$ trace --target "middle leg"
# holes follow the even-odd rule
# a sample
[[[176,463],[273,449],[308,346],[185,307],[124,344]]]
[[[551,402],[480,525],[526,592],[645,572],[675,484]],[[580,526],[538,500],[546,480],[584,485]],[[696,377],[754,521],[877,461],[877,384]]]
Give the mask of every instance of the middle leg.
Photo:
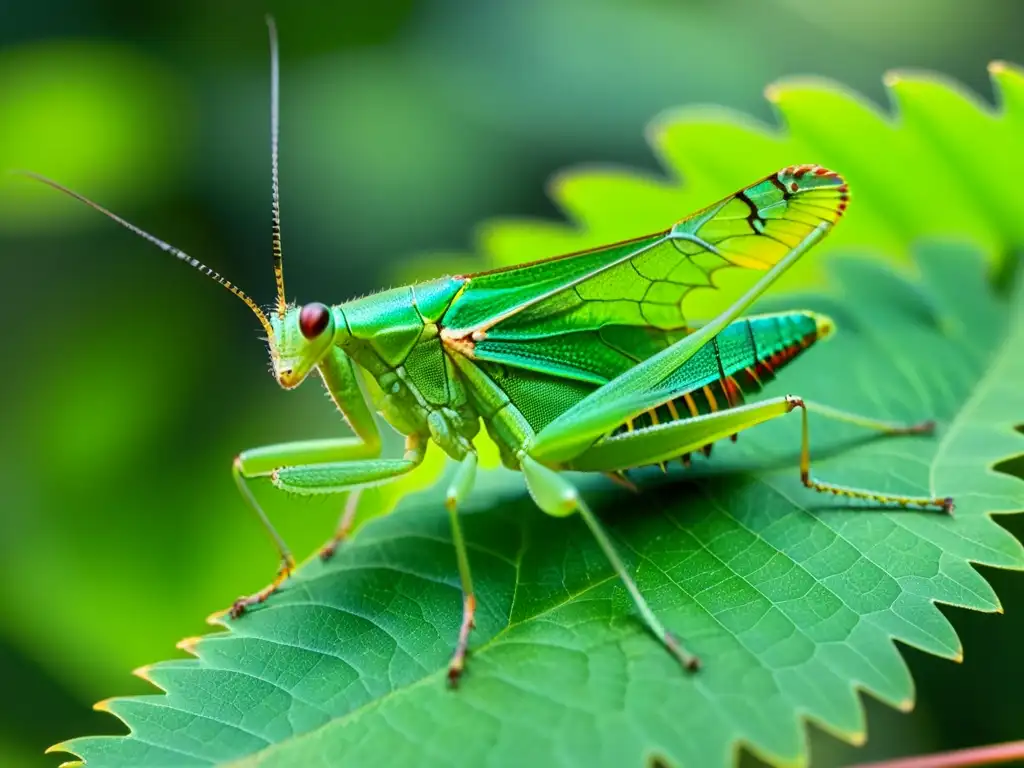
[[[326,561],[333,557],[338,547],[347,539],[351,532],[357,512],[362,489],[358,488],[349,493],[347,497],[333,536],[321,550],[320,555],[321,560]]]
[[[269,460],[281,466],[266,473],[277,488],[299,495],[334,494],[388,482],[417,468],[422,462],[426,446],[422,438],[413,435],[406,438],[406,453],[402,459],[370,459],[316,463],[288,464],[289,449],[303,444],[287,444],[269,449],[261,449],[261,460]],[[264,602],[279,588],[294,569],[295,561],[257,503],[245,482],[246,476],[236,469],[236,479],[240,488],[266,523],[282,551],[282,566],[272,583],[255,594],[239,598],[230,609],[231,618],[238,618],[251,606]],[[311,452],[305,454],[293,449],[292,455],[321,457]],[[332,443],[324,441],[325,446],[331,447]]]
[[[456,687],[465,667],[465,661],[468,650],[469,635],[475,624],[476,601],[467,551],[458,515],[458,506],[470,493],[475,480],[477,465],[477,455],[471,452],[460,463],[452,482],[447,491],[445,504],[449,514],[453,542],[456,552],[463,598],[463,614],[456,646],[448,667],[448,680],[451,687]]]
[[[526,480],[529,492],[540,509],[549,515],[561,517],[578,512],[581,516],[629,593],[644,622],[652,633],[687,670],[694,671],[700,667],[699,658],[684,648],[676,637],[663,624],[648,604],[627,569],[610,538],[571,482],[557,471],[545,466],[528,455],[524,455],[521,460],[521,469]]]

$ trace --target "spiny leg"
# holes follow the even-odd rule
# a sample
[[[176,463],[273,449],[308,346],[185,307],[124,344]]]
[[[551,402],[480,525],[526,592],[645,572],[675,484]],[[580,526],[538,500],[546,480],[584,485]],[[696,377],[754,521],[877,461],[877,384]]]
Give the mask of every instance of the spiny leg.
[[[882,421],[837,410],[830,407],[807,404],[799,397],[785,396],[658,425],[616,434],[601,441],[565,465],[567,469],[583,471],[616,471],[648,465],[667,460],[784,415],[796,408],[803,410],[803,431],[801,453],[801,476],[806,486],[818,491],[875,501],[882,504],[897,504],[907,507],[932,507],[948,512],[952,512],[952,498],[917,497],[889,494],[867,489],[849,488],[819,481],[810,477],[808,407],[831,418],[892,434],[917,434],[930,432],[934,426],[930,421],[911,425]]]
[[[341,350],[335,349],[321,361],[317,370],[331,398],[356,436],[336,439],[301,441],[265,446],[244,451],[237,456],[233,465],[233,475],[242,495],[257,515],[277,546],[281,562],[278,572],[270,585],[256,594],[237,599],[229,612],[236,619],[248,606],[265,601],[288,577],[295,568],[295,560],[282,538],[276,531],[246,482],[247,479],[270,476],[282,467],[325,464],[373,458],[379,455],[381,445],[380,436],[373,414],[361,389],[357,372],[352,362]]]
[[[327,544],[320,551],[320,560],[327,561],[332,557],[340,544],[344,542],[350,533],[358,510],[358,506],[361,493],[361,489],[356,489],[349,494],[346,500],[334,534]]]
[[[546,513],[555,516],[565,516],[576,512],[580,514],[631,596],[635,605],[647,627],[662,643],[671,654],[688,670],[697,670],[700,665],[699,659],[683,647],[675,636],[665,628],[648,604],[627,570],[612,542],[596,517],[586,504],[575,487],[560,473],[541,464],[525,454],[521,459],[521,467],[531,494],[538,506]]]
[[[474,619],[476,603],[467,551],[458,516],[458,506],[471,492],[477,468],[477,455],[469,452],[459,465],[454,478],[447,491],[445,504],[449,513],[453,542],[455,547],[463,596],[463,614],[457,644],[449,665],[448,680],[451,687],[456,687],[465,667],[469,636],[475,625]]]
[[[907,434],[931,432],[934,428],[934,422],[925,422],[909,425],[903,425],[879,421],[851,414],[828,407],[808,404],[801,398],[790,396],[794,406],[800,408],[802,417],[802,431],[800,464],[801,480],[805,486],[815,491],[850,498],[857,498],[884,504],[897,504],[904,507],[916,506],[921,508],[930,507],[937,508],[948,514],[953,514],[954,504],[952,497],[915,497],[881,493],[873,490],[843,486],[817,480],[810,473],[809,408],[835,419],[845,421],[891,434]]]
[[[271,583],[260,591],[248,596],[239,597],[233,604],[230,610],[230,618],[237,618],[251,605],[265,601],[270,595],[276,591],[295,569],[295,559],[283,538],[279,534],[255,497],[245,480],[243,458],[240,454],[233,462],[232,473],[237,486],[249,505],[255,512],[277,547],[280,560],[280,566]]]
[[[268,475],[278,488],[300,495],[349,492],[355,487],[384,483],[416,468],[422,461],[426,446],[420,438],[412,436],[407,439],[405,456],[401,459],[376,459],[328,461],[322,459],[344,454],[349,447],[349,453],[364,454],[367,446],[342,439],[334,441],[311,441],[304,443],[291,443],[257,450],[258,454],[252,461],[254,468],[276,463],[280,468],[269,471],[247,473],[246,459],[250,452],[241,453],[235,464],[235,476],[242,493],[256,511],[278,546],[282,561],[282,565],[272,583],[255,594],[237,599],[230,610],[231,618],[237,618],[249,607],[263,602],[281,586],[295,568],[295,560],[245,482],[248,477]]]
[[[686,455],[703,447],[790,412],[794,406],[784,396],[763,401],[637,429],[630,432],[621,432],[605,438],[563,465],[567,469],[581,471],[610,472],[623,471],[674,459]]]

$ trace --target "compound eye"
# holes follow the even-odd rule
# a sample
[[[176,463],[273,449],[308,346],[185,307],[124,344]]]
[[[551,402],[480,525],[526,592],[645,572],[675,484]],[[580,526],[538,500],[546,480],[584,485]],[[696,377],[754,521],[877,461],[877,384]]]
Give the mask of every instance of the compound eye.
[[[331,318],[329,308],[321,303],[311,303],[302,307],[299,316],[299,325],[302,335],[306,338],[312,340],[319,336],[328,326]]]

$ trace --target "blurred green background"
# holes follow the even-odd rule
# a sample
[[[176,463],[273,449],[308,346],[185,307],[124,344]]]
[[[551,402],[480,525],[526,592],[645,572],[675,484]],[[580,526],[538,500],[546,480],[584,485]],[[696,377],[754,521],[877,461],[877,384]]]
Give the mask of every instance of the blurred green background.
[[[998,57],[1024,63],[1024,5],[1010,0],[745,1],[741,0],[379,0],[371,4],[197,2],[139,4],[118,0],[1,0],[0,31],[0,167],[32,169],[59,179],[207,262],[266,303],[272,296],[269,249],[268,62],[263,11],[276,13],[282,41],[282,195],[289,297],[336,302],[394,284],[415,252],[468,252],[476,222],[495,215],[558,216],[543,192],[547,177],[566,166],[593,161],[657,170],[643,133],[647,121],[666,108],[712,101],[773,122],[762,88],[780,76],[810,73],[833,77],[886,106],[881,75],[894,66],[941,71],[991,99],[986,63]],[[334,434],[339,422],[315,385],[286,396],[266,373],[267,359],[253,316],[225,292],[76,203],[17,178],[0,180],[0,249],[6,314],[0,457],[0,766],[57,765],[42,749],[68,736],[122,730],[114,719],[89,709],[101,697],[151,691],[128,670],[171,655],[179,638],[206,631],[204,617],[264,583],[275,567],[274,551],[233,487],[228,466],[237,450],[277,440]],[[1009,616],[954,613],[968,656],[960,666],[908,650],[920,701],[910,716],[869,703],[870,744],[860,752],[815,734],[814,759],[819,765],[1020,738],[1024,719],[1024,665],[1012,641],[1024,630],[1024,582],[1013,574],[989,573]],[[333,528],[336,501],[270,504],[285,536],[301,554],[314,550]],[[1024,525],[1003,521],[1020,536]]]

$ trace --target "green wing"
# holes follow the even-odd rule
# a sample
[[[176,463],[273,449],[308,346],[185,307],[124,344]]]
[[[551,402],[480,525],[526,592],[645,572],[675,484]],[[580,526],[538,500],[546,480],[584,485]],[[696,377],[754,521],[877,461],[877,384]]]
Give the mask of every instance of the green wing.
[[[833,226],[842,215],[848,200],[848,187],[840,175],[815,165],[790,166],[682,220],[667,230],[608,246],[503,269],[464,276],[465,286],[442,320],[448,335],[473,341],[473,358],[600,385],[689,332],[682,306],[687,293],[697,288],[713,288],[712,275],[716,270],[730,266],[761,270],[771,267],[821,225]]]

